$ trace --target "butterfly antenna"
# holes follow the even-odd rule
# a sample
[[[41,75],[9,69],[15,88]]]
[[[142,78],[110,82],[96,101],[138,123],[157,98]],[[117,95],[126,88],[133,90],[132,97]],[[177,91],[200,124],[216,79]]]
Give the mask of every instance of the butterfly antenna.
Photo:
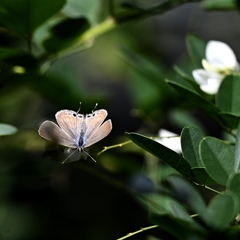
[[[77,115],[80,111],[81,107],[81,102],[79,102],[79,106],[80,105],[78,110],[77,113]]]
[[[62,163],[63,165],[75,152],[79,149],[77,149],[71,153]]]
[[[88,153],[83,149],[82,151],[95,162],[97,161]]]
[[[98,103],[96,103],[94,109],[93,107],[92,114],[98,105]]]

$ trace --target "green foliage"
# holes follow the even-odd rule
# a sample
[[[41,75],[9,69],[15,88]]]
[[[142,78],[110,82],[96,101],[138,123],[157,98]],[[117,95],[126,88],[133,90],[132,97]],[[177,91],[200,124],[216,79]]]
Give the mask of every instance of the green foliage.
[[[201,141],[200,150],[200,154],[203,164],[205,167],[208,173],[214,180],[220,184],[225,185],[226,185],[228,178],[230,175],[234,170],[234,147],[229,144],[227,144],[220,140],[216,138],[210,137],[206,137]]]
[[[239,117],[240,115],[240,100],[239,96],[240,86],[240,77],[238,76],[232,76],[230,75],[225,78],[222,83],[216,96],[216,103],[219,108],[222,112],[227,113],[231,115]]]
[[[201,39],[197,37],[192,35],[188,35],[186,39],[187,48],[188,50],[188,54],[190,55],[191,61],[192,61],[195,68],[201,68],[202,64],[202,60],[205,58],[205,54],[206,42],[205,42]]]
[[[237,201],[236,200],[233,194],[224,194],[223,195],[219,195],[214,198],[210,203],[207,209],[206,215],[206,219],[207,219],[209,225],[216,229],[223,229],[227,227],[234,219],[234,218],[238,212],[238,208],[236,206]]]
[[[190,166],[184,158],[177,154],[173,151],[161,144],[156,142],[156,141],[150,139],[139,134],[133,133],[126,133],[127,136],[135,143],[147,151],[151,153],[155,156],[161,159],[180,172],[184,175],[188,177],[191,177],[190,170]]]
[[[184,158],[188,161],[192,168],[197,167],[201,167],[203,166],[200,158],[199,149],[199,145],[204,136],[202,132],[198,129],[194,127],[186,127],[182,130],[181,137],[181,142],[182,150]]]
[[[64,0],[57,0],[49,4],[48,0],[39,1],[37,0],[10,0],[12,1],[5,0],[1,0],[0,5],[1,12],[0,17],[0,22],[6,27],[10,30],[25,37],[29,38],[37,27],[38,27],[59,11],[64,5],[66,1]]]
[[[207,1],[209,0],[204,0],[202,3],[202,5],[205,9],[210,10],[220,10],[222,9],[227,10],[231,10],[236,9],[236,2],[238,1],[232,0],[215,0]]]

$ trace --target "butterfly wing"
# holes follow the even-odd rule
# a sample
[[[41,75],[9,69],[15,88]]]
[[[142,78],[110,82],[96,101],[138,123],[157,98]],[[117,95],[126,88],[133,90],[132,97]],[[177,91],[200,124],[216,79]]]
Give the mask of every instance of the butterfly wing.
[[[85,118],[86,130],[84,136],[86,143],[88,142],[92,135],[96,132],[103,122],[107,116],[108,114],[106,110],[102,109],[100,110],[94,111],[93,113],[89,114],[87,114]]]
[[[40,126],[38,131],[39,135],[45,139],[50,141],[55,142],[61,145],[72,148],[76,148],[76,146],[75,142],[71,136],[70,136],[57,125],[54,122],[50,121],[44,121]]]
[[[84,119],[84,115],[82,114],[78,114],[78,113],[71,110],[62,110],[58,112],[57,112],[55,116],[58,124],[59,124],[60,128],[70,136],[76,141],[77,141],[80,135],[83,121]]]
[[[103,139],[104,138],[111,132],[112,128],[112,123],[110,119],[105,122],[99,127],[95,130],[93,134],[88,138],[87,139],[85,146],[84,146],[85,148],[90,146]]]

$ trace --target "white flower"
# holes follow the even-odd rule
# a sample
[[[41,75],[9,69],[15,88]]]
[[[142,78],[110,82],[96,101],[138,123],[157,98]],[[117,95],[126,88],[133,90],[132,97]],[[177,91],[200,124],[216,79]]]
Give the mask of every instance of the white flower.
[[[195,80],[200,86],[203,91],[209,94],[216,94],[224,77],[239,70],[239,64],[233,51],[228,45],[222,42],[218,41],[208,41],[206,48],[206,59],[202,59],[202,64],[204,69],[198,69],[193,71],[192,73]]]
[[[157,139],[157,143],[158,142],[174,151],[178,153],[182,153],[180,137],[176,134],[171,132],[164,129],[160,129],[158,133],[159,138]]]

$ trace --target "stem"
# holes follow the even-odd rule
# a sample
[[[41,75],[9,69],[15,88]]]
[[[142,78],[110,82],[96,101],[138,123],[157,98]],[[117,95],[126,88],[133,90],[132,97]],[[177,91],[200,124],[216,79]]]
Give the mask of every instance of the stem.
[[[110,146],[105,146],[103,150],[98,153],[97,155],[99,155],[108,150],[114,148],[121,147],[128,144],[132,143],[132,141],[128,141],[118,144]]]
[[[130,233],[123,237],[117,239],[117,240],[121,240],[126,239],[141,232],[155,228],[159,227],[157,226],[159,225],[153,225],[148,227],[142,228],[140,230]]]
[[[213,192],[218,194],[222,194],[222,193],[206,185],[199,184],[194,182],[195,185],[202,187],[204,187],[204,188],[209,190]]]
[[[65,57],[74,53],[78,51],[79,50],[81,50],[91,46],[95,38],[96,38],[111,30],[115,27],[116,27],[116,23],[114,19],[112,18],[108,18],[108,19],[99,24],[87,31],[85,33],[75,40],[75,44],[71,47],[65,50],[59,52],[57,56],[58,59],[61,58]],[[86,43],[87,43],[87,47],[86,47]]]

